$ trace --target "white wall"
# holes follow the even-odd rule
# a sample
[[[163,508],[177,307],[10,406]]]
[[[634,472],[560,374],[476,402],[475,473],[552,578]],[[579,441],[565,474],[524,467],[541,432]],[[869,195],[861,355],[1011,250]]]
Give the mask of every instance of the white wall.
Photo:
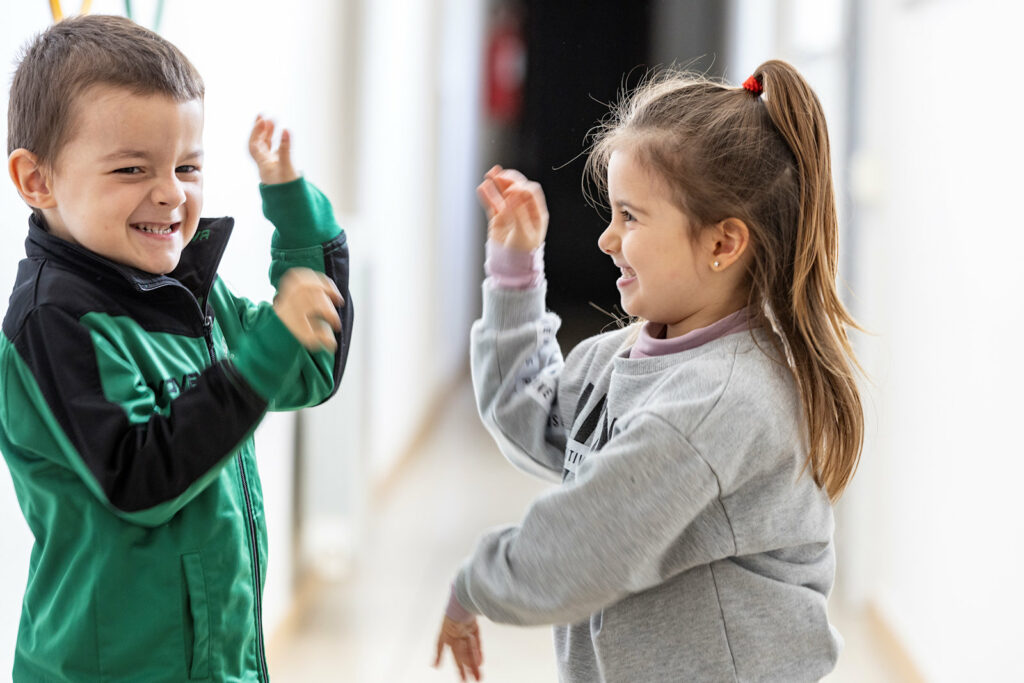
[[[368,236],[363,254],[368,270],[368,297],[361,307],[360,321],[371,330],[372,348],[368,350],[368,431],[371,477],[378,479],[388,472],[420,427],[432,401],[466,364],[472,286],[467,263],[476,261],[472,220],[474,154],[477,128],[479,39],[482,18],[479,3],[462,0],[427,0],[410,4],[401,0],[381,0],[364,5],[357,210]]]
[[[1017,207],[1024,141],[1019,133],[1021,96],[1019,70],[1024,52],[1018,33],[1024,14],[1020,3],[953,0],[861,0],[856,89],[839,95],[850,99],[854,133],[849,180],[838,185],[851,191],[852,209],[845,222],[846,275],[855,292],[847,301],[871,335],[856,335],[857,350],[871,378],[863,385],[868,432],[861,468],[838,509],[839,577],[845,598],[875,607],[928,681],[1024,680],[1024,660],[1018,656],[1024,598],[1020,567],[1024,559],[1024,517],[1017,502],[1024,469],[1018,388],[1024,381],[1019,293],[1024,287],[1024,272],[1015,261],[1024,249],[1024,225]],[[737,54],[782,50],[800,30],[785,18],[807,2],[736,0]],[[814,67],[799,54],[782,54],[802,66],[814,82]]]
[[[342,4],[326,0],[302,2],[301,10],[282,11],[280,2],[261,0],[240,4],[180,0],[166,4],[161,33],[184,51],[202,73],[207,86],[205,138],[206,215],[233,215],[238,223],[220,272],[236,291],[256,300],[273,295],[267,279],[271,226],[261,216],[257,173],[247,154],[248,130],[257,112],[269,114],[293,130],[298,166],[338,205],[342,204],[346,168],[333,150],[344,149],[342,137],[349,122],[338,102],[346,93],[338,35],[342,33]],[[277,414],[264,421],[256,436],[270,534],[271,556],[264,606],[265,628],[271,635],[289,608],[292,587],[294,416]],[[0,476],[0,625],[0,673],[10,670],[31,539],[17,505],[7,472]],[[6,308],[6,299],[23,247],[27,211],[5,176],[0,185],[0,213],[4,227],[0,232],[0,315]],[[31,36],[51,23],[47,2],[5,3],[0,30],[0,57],[5,75],[12,74],[17,51]],[[95,0],[93,12],[121,13],[124,3],[107,0]],[[139,22],[149,22],[155,2],[134,2]],[[2,101],[2,137],[6,141],[7,76]]]
[[[869,360],[878,388],[878,432],[870,471],[876,531],[869,549],[875,559],[873,597],[930,681],[1024,680],[1024,662],[1018,654],[1024,599],[1020,568],[1024,558],[1024,519],[1019,504],[1024,452],[1019,431],[1024,366],[1019,351],[1022,330],[1019,295],[1024,287],[1024,272],[1016,262],[1024,247],[1024,226],[1018,206],[1024,141],[1020,134],[1020,67],[1024,54],[1018,28],[1024,20],[1022,5],[991,0],[900,3],[872,0],[865,2],[861,163],[870,182],[863,196],[864,212],[857,225],[863,234],[865,260],[859,265],[873,285],[864,320],[880,337]]]

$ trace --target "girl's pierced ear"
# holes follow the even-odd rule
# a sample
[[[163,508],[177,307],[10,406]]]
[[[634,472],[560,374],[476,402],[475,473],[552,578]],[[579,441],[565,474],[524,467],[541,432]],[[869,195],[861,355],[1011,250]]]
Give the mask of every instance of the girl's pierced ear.
[[[712,268],[713,270],[717,270],[719,268],[720,264],[721,263],[717,260],[715,260],[712,264]]]

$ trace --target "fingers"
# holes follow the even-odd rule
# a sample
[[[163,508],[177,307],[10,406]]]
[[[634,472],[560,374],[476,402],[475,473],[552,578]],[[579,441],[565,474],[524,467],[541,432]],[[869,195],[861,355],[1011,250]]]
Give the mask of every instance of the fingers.
[[[461,680],[466,681],[469,676],[479,682],[482,678],[481,668],[482,662],[482,654],[480,645],[479,628],[475,620],[468,623],[455,622],[445,616],[438,638],[434,664],[435,668],[440,665],[444,646],[448,645]]]
[[[291,165],[291,135],[289,129],[282,129],[278,147],[279,163],[284,164]]]
[[[342,321],[337,309],[344,301],[335,283],[324,275],[305,268],[292,268],[282,277],[274,304],[275,312],[296,339],[305,347],[314,351],[322,349],[333,351],[337,348],[336,333],[342,331]]]
[[[441,659],[443,651],[444,643],[444,634],[443,629],[438,636],[436,650],[436,656],[433,665],[436,668],[440,666]]]
[[[478,681],[481,679],[480,665],[482,660],[480,656],[479,639],[475,635],[470,634],[465,641],[466,655],[466,660],[470,671],[473,675],[474,679]]]
[[[488,172],[487,177],[490,180],[504,193],[510,187],[518,183],[525,183],[529,182],[525,175],[514,169],[504,169],[499,166],[495,166]]]
[[[502,209],[504,202],[501,193],[495,185],[490,179],[485,179],[477,188],[477,194],[481,203],[484,207],[489,219],[493,218]]]
[[[249,144],[250,154],[258,161],[268,154],[270,150],[274,127],[273,121],[266,119],[261,115],[257,115],[250,135]]]
[[[539,183],[530,181],[526,181],[523,185],[523,191],[529,195],[529,200],[524,202],[531,219],[538,223],[547,222],[548,218],[548,212],[543,191]]]

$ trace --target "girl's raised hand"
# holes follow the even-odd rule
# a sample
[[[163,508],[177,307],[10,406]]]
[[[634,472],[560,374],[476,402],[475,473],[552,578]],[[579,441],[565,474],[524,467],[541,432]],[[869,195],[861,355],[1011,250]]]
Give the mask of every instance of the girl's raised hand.
[[[543,192],[539,184],[529,180],[519,171],[495,166],[487,172],[483,181],[477,188],[477,193],[488,217],[488,238],[508,248],[524,251],[531,251],[541,246],[545,239],[549,217]]]
[[[249,142],[249,150],[252,157],[256,162],[259,170],[260,180],[262,184],[278,184],[295,180],[300,176],[293,167],[290,155],[290,132],[286,129],[282,130],[278,147],[274,149],[272,145],[275,126],[274,122],[258,115],[252,129]]]
[[[467,681],[467,671],[476,681],[480,681],[482,677],[480,667],[483,661],[478,623],[475,617],[470,622],[459,622],[445,616],[438,637],[436,655],[434,666],[439,667],[442,655],[445,646],[450,647],[461,681]]]

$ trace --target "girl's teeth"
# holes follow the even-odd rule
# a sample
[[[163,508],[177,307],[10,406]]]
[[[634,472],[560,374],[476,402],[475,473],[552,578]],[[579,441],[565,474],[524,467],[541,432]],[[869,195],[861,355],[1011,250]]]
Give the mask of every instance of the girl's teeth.
[[[163,227],[144,225],[140,224],[135,227],[144,232],[156,234],[168,234],[172,232],[172,227],[168,226],[167,227]]]

